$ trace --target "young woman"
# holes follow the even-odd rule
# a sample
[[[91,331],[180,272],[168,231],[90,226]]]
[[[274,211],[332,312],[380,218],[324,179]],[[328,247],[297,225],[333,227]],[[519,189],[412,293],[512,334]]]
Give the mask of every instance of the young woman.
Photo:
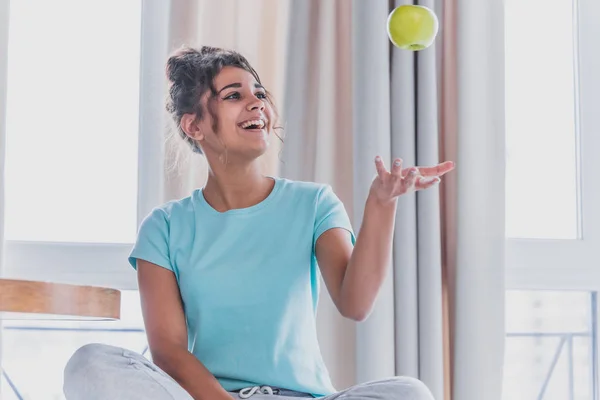
[[[64,392],[68,400],[123,399],[229,400],[235,398],[321,397],[332,399],[433,400],[430,391],[415,378],[399,377],[357,385],[338,393],[333,386],[318,346],[315,319],[321,275],[340,314],[358,322],[367,318],[387,271],[390,260],[397,196],[433,186],[454,166],[451,161],[429,168],[402,168],[402,160],[396,159],[389,173],[379,156],[375,161],[377,175],[371,186],[360,231],[356,239],[344,206],[328,185],[296,181],[261,175],[258,160],[266,151],[278,119],[271,98],[247,60],[237,52],[203,46],[199,49],[183,48],[169,58],[166,69],[171,88],[167,108],[178,127],[180,136],[196,152],[205,155],[210,168],[206,186],[193,192],[190,196],[155,208],[144,220],[128,262],[137,270],[144,320],[153,362],[125,349],[98,344],[86,345],[75,353],[65,369]]]

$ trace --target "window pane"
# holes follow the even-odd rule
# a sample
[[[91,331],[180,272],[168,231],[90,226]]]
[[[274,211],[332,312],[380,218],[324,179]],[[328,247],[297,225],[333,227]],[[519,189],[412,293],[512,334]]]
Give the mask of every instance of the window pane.
[[[17,400],[21,398],[33,400],[64,399],[62,392],[63,370],[69,358],[80,347],[89,343],[102,343],[122,347],[139,353],[143,352],[147,344],[143,323],[138,291],[122,291],[121,321],[98,321],[86,322],[64,321],[3,321],[3,366],[5,374],[0,385],[0,398],[7,400]],[[145,356],[150,359],[150,355],[146,352]]]
[[[595,318],[593,312],[596,296],[587,292],[547,291],[506,291],[506,325],[507,335],[506,344],[503,398],[507,400],[539,400],[562,400],[566,399],[593,400],[593,373],[596,330]]]
[[[134,242],[136,229],[137,155],[141,9],[141,0],[80,1],[76,0],[22,0],[11,3],[8,63],[6,184],[6,238],[10,240],[129,243]]]
[[[507,170],[506,185],[506,228],[508,237],[537,238],[576,239],[578,230],[577,201],[576,108],[575,39],[575,25],[572,0],[557,0],[550,3],[545,0],[505,0],[505,57]]]

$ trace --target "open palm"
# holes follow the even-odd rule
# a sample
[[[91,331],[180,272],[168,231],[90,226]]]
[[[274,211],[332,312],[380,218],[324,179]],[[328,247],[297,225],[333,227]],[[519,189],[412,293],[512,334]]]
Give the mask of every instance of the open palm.
[[[454,169],[454,163],[450,160],[431,167],[418,167],[402,168],[403,161],[397,157],[394,161],[391,171],[387,170],[380,156],[375,159],[377,174],[372,184],[370,191],[376,198],[383,202],[392,200],[404,194],[419,190],[426,189],[440,182],[442,176]]]

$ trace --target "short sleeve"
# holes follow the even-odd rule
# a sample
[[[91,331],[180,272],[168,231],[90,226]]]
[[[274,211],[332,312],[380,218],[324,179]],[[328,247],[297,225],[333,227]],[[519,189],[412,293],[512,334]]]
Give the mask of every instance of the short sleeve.
[[[141,259],[155,264],[172,271],[174,271],[169,258],[169,248],[168,244],[169,232],[169,222],[167,213],[163,209],[155,208],[142,222],[138,231],[136,242],[129,256],[128,260],[133,268],[137,269],[137,259]]]
[[[318,238],[325,232],[333,228],[341,228],[350,231],[352,243],[355,244],[355,235],[348,215],[344,205],[342,202],[333,191],[330,185],[326,185],[320,190],[317,202],[316,214],[314,230],[313,249]]]

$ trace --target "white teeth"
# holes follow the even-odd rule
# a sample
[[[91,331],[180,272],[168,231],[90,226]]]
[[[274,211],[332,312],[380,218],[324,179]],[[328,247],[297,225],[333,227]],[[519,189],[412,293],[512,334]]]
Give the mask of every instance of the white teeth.
[[[264,128],[265,124],[266,123],[262,120],[250,120],[241,124],[240,126],[245,129],[246,128],[252,125],[254,125],[258,126],[258,129],[260,129]]]

